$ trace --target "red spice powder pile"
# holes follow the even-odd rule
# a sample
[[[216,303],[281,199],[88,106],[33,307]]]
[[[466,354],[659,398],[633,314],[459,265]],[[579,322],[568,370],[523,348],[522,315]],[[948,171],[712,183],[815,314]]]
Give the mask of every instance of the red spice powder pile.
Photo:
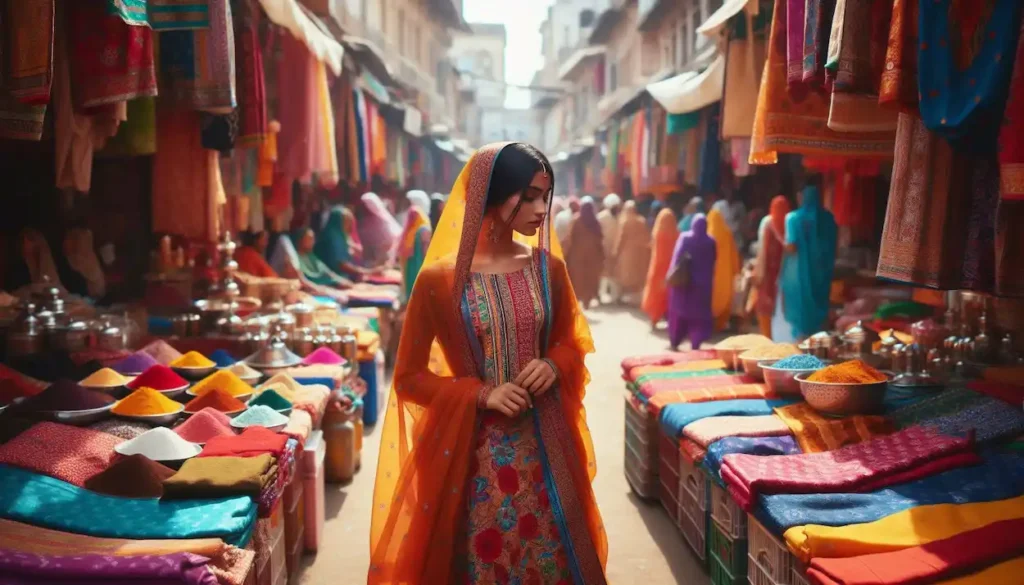
[[[143,387],[148,387],[157,390],[166,390],[180,388],[187,385],[187,381],[176,373],[170,368],[161,364],[151,366],[140,375],[127,384],[127,387],[134,390]]]
[[[224,413],[212,408],[208,407],[197,412],[173,430],[180,436],[187,441],[198,443],[205,443],[214,437],[234,435],[234,431],[230,425],[230,419]]]
[[[197,413],[205,408],[212,408],[221,412],[235,412],[243,409],[247,406],[243,402],[234,397],[228,391],[221,388],[214,388],[193,399],[185,405],[185,411],[191,413]]]

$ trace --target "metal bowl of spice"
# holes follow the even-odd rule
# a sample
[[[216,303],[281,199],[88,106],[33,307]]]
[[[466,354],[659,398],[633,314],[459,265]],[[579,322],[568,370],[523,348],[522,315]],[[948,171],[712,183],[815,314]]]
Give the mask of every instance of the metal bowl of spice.
[[[753,348],[765,345],[771,345],[772,341],[768,338],[757,334],[743,334],[729,337],[723,340],[716,345],[714,349],[718,358],[725,362],[726,367],[733,370],[739,370],[743,367],[739,359],[739,355]]]
[[[808,404],[820,413],[837,416],[843,416],[878,413],[882,407],[890,376],[879,371],[860,360],[852,360],[823,368],[811,373],[802,373],[795,376],[795,380],[799,383],[801,393]]]
[[[768,363],[762,363],[760,367],[766,384],[769,390],[775,394],[782,395],[800,395],[800,385],[795,379],[796,375],[805,373],[810,374],[825,366],[825,362],[810,354],[798,354]]]
[[[783,343],[759,346],[742,353],[738,357],[746,374],[759,381],[763,381],[765,376],[760,368],[764,365],[773,363],[783,358],[800,353],[800,351],[795,345]]]

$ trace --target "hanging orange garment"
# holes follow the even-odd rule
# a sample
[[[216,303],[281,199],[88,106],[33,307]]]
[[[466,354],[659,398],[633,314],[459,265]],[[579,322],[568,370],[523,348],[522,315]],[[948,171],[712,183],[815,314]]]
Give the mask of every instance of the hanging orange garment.
[[[779,152],[818,156],[846,156],[864,158],[889,158],[893,156],[894,132],[839,132],[828,129],[829,101],[823,93],[807,90],[791,92],[787,89],[787,2],[775,2],[767,58],[760,86],[751,139],[750,164],[776,164]]]
[[[157,106],[157,149],[153,159],[152,184],[152,229],[154,233],[174,234],[201,241],[215,241],[219,233],[218,223],[219,206],[225,201],[217,152],[202,148],[199,112]]]
[[[472,156],[455,182],[411,295],[397,355],[395,372],[382,431],[371,522],[369,585],[438,585],[452,583],[460,540],[466,536],[467,481],[476,441],[479,394],[484,385],[474,353],[461,305],[482,223],[487,189],[493,164],[504,144],[485,146]],[[587,585],[603,585],[608,542],[591,487],[596,467],[590,433],[586,426],[583,399],[589,375],[582,358],[594,350],[590,331],[573,293],[557,239],[551,237],[550,215],[531,244],[538,248],[548,279],[550,321],[545,321],[546,358],[553,362],[559,373],[558,390],[535,398],[534,411],[552,468],[564,473],[553,474],[572,547],[579,569]],[[545,434],[548,426],[559,429],[552,438]]]
[[[653,323],[659,322],[664,316],[667,310],[668,302],[668,292],[666,280],[670,266],[675,244],[679,234],[678,229],[678,220],[671,209],[665,208],[660,211],[656,217],[652,235],[653,248],[642,298],[641,307]]]

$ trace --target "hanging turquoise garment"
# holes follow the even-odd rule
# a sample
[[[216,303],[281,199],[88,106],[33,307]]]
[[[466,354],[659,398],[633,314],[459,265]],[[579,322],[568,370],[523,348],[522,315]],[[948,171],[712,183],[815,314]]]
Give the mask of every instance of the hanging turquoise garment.
[[[700,110],[682,114],[667,114],[667,133],[670,135],[681,134],[696,127],[700,120]]]
[[[929,0],[919,2],[918,83],[921,118],[928,129],[946,138],[955,148],[977,154],[995,152],[1008,94],[1018,37],[1021,25],[1022,0]]]
[[[257,506],[249,496],[227,498],[173,501],[153,499],[115,497],[93,492],[54,478],[7,465],[0,465],[0,518],[71,533],[106,538],[139,539],[184,539],[219,538],[232,545],[243,547],[247,544],[255,526]]]

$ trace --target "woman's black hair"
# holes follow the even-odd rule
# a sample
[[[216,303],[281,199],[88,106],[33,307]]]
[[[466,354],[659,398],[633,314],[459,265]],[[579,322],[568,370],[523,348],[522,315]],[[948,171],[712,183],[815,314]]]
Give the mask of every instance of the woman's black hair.
[[[255,247],[259,239],[263,232],[261,231],[241,231],[238,235],[242,245],[250,247]]]
[[[553,193],[555,179],[552,165],[546,156],[537,148],[529,144],[516,142],[508,145],[502,149],[495,160],[485,204],[489,208],[500,206],[513,196],[529,187],[536,173],[541,172],[546,173],[551,179],[549,195]]]
[[[678,191],[673,191],[666,197],[665,206],[672,210],[678,217],[681,217],[688,200],[682,192]]]

